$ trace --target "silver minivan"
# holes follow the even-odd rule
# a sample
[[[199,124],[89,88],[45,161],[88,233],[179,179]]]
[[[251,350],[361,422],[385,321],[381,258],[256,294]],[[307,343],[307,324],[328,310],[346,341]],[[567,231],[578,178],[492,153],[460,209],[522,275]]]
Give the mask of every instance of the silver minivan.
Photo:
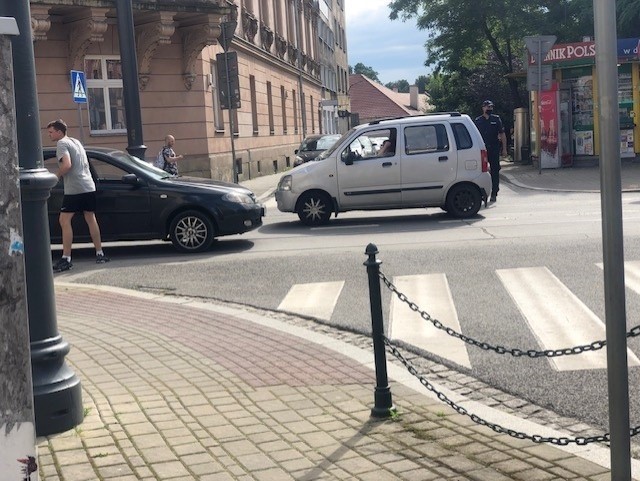
[[[424,207],[440,207],[456,218],[467,218],[476,215],[491,193],[491,182],[487,153],[482,138],[470,116],[458,113],[439,113],[374,121],[353,128],[313,162],[299,165],[281,178],[275,194],[279,211],[296,212],[303,223],[311,226],[327,223],[331,215],[352,210],[371,210]]]

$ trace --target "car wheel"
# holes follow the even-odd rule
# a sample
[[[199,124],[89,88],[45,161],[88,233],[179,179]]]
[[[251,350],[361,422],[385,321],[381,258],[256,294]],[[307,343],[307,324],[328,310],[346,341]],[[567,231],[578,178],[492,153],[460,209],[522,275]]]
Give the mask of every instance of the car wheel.
[[[326,224],[329,220],[332,211],[331,200],[328,195],[320,192],[311,192],[304,195],[299,202],[297,212],[300,220],[306,225],[313,226]]]
[[[448,194],[445,209],[448,213],[457,218],[468,218],[477,214],[481,206],[482,199],[480,191],[476,186],[469,184],[459,184],[450,189]]]
[[[171,223],[170,230],[170,237],[172,242],[177,249],[183,252],[201,252],[209,248],[213,241],[214,237],[214,227],[212,221],[203,213],[193,210],[178,213]]]

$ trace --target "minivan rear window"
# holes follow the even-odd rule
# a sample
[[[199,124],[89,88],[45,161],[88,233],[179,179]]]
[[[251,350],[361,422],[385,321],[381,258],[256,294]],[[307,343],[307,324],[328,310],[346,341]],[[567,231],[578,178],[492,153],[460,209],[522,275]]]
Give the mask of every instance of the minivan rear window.
[[[465,125],[461,123],[451,123],[457,147],[457,150],[469,149],[473,147],[473,143],[470,135]]]

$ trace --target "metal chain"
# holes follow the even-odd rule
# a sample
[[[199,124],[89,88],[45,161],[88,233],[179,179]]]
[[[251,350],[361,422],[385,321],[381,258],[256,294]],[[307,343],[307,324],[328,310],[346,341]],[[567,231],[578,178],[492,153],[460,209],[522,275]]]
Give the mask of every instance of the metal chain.
[[[602,435],[585,437],[583,436],[573,438],[565,437],[547,437],[539,435],[531,435],[518,431],[513,430],[485,420],[474,414],[469,413],[466,408],[458,405],[447,397],[445,394],[437,390],[423,375],[419,374],[416,368],[403,355],[399,350],[388,338],[384,337],[384,342],[393,356],[395,357],[408,369],[409,373],[416,377],[425,388],[434,394],[440,400],[449,406],[458,413],[468,417],[477,424],[488,427],[497,433],[505,434],[518,439],[527,439],[535,443],[548,443],[553,445],[564,446],[574,443],[581,446],[596,442],[610,442],[610,434],[606,433]],[[640,426],[636,426],[630,429],[631,438],[640,432]]]
[[[517,348],[508,348],[503,346],[491,344],[483,341],[479,341],[456,331],[449,327],[444,325],[425,311],[421,310],[418,305],[408,299],[406,295],[399,291],[395,285],[381,272],[379,274],[380,278],[387,287],[390,290],[413,311],[419,313],[421,317],[449,335],[466,343],[480,348],[487,351],[491,350],[499,354],[510,354],[515,357],[524,357],[535,358],[546,357],[550,358],[587,352],[600,350],[606,346],[606,340],[595,341],[589,344],[566,348],[542,350],[525,350]],[[639,324],[626,333],[626,337],[629,338],[640,336],[640,326]]]

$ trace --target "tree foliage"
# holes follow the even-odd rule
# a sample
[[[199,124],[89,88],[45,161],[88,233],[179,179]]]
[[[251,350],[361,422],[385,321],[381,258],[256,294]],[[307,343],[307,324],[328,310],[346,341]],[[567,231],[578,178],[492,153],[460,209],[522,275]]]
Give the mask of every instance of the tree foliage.
[[[427,65],[435,65],[441,79],[458,74],[455,80],[467,85],[458,85],[467,88],[459,93],[460,106],[464,106],[469,96],[469,90],[475,90],[468,79],[475,77],[487,86],[502,85],[506,92],[493,100],[508,99],[508,103],[516,107],[526,105],[526,100],[518,79],[511,75],[522,67],[517,63],[524,55],[523,37],[527,35],[556,35],[559,42],[580,41],[583,35],[593,35],[593,17],[586,12],[591,12],[591,0],[392,0],[390,19],[415,19],[419,28],[427,32]],[[488,95],[476,92],[478,96],[474,101],[479,102]],[[628,2],[639,2],[640,0],[624,0]],[[490,73],[494,78],[485,79]]]
[[[414,84],[418,87],[419,93],[423,94],[426,90],[429,82],[430,77],[425,75],[421,75],[416,79]]]
[[[403,93],[409,93],[410,89],[409,90],[410,86],[408,81],[404,79],[400,79],[402,80],[399,80],[388,83],[384,86],[392,90],[396,88],[397,88],[398,92]]]
[[[378,72],[373,69],[372,67],[366,66],[363,63],[359,62],[352,68],[350,65],[349,70],[350,73],[361,74],[376,82],[381,83],[378,77]]]

